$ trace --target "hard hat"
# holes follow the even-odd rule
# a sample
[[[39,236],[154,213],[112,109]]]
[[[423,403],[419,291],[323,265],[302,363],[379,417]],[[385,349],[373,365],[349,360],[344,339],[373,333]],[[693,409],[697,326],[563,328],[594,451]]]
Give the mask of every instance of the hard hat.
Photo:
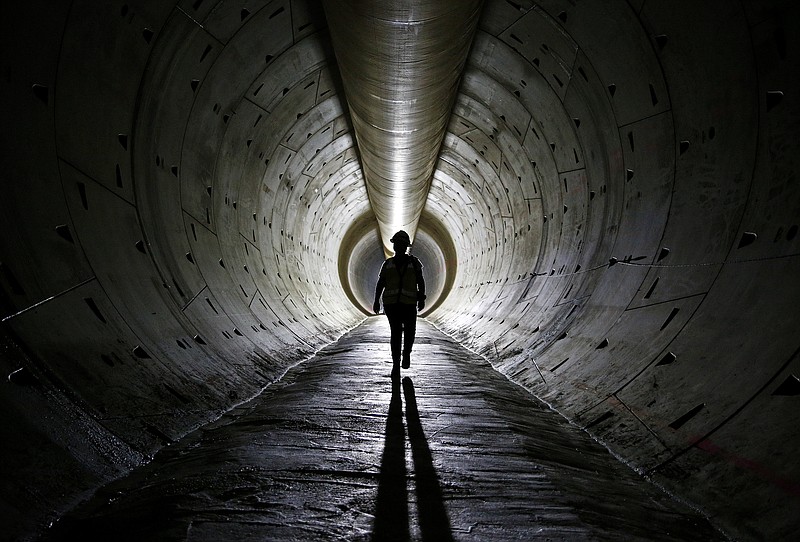
[[[408,234],[403,230],[400,230],[389,240],[394,243],[394,242],[405,241],[407,245],[408,243],[410,246],[410,238]]]

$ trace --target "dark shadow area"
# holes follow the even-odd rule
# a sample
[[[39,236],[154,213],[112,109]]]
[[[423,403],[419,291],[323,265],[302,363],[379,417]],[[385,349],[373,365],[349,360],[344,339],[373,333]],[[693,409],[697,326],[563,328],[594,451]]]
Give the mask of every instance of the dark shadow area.
[[[392,379],[392,394],[387,417],[384,451],[381,462],[375,513],[375,519],[372,540],[376,542],[389,541],[405,541],[409,539],[409,522],[407,480],[405,460],[405,430],[402,419],[402,401],[400,391],[400,383],[398,379]]]
[[[381,463],[372,540],[376,542],[391,541],[406,541],[410,539],[407,476],[405,461],[405,429],[402,418],[402,399],[400,393],[400,379],[392,379],[392,395],[387,418],[385,444]],[[415,487],[420,528],[422,540],[430,542],[453,542],[451,525],[444,505],[442,492],[427,441],[420,420],[413,383],[408,376],[401,381],[406,403],[406,420],[414,467]]]
[[[146,540],[184,540],[191,521],[182,511],[186,510],[186,502],[181,502],[181,496],[163,496],[153,497],[154,492],[147,489],[141,492],[131,491],[125,495],[114,490],[114,485],[99,491],[91,500],[79,509],[60,519],[37,541],[42,542],[101,542],[113,540],[119,542],[138,542]]]
[[[410,377],[405,377],[402,382],[406,405],[406,417],[415,473],[416,493],[420,527],[423,540],[433,542],[445,542],[453,540],[450,522],[444,505],[442,492],[434,465],[432,455],[420,421],[413,382]]]

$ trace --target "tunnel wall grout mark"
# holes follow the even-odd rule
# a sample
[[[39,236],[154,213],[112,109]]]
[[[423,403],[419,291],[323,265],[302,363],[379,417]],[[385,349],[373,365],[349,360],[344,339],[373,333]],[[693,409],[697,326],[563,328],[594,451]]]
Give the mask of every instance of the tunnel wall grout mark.
[[[48,297],[13,314],[3,317],[0,322],[5,322],[16,317],[21,315],[46,303],[62,296],[93,281],[97,281],[97,277],[93,276],[85,280],[58,293]]]
[[[652,268],[656,269],[665,268],[707,267],[710,266],[721,266],[733,264],[751,263],[765,261],[776,260],[800,256],[800,253],[793,253],[784,255],[768,256],[739,260],[734,260],[718,262],[709,262],[690,264],[676,264],[670,265],[648,264],[642,264],[630,262],[620,261],[618,263],[625,265]]]

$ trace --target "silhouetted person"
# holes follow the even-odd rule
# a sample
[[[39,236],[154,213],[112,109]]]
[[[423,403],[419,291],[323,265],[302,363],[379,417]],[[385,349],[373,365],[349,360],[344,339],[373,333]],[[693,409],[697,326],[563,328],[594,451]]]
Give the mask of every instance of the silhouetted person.
[[[401,342],[402,344],[402,368],[410,367],[410,358],[415,336],[417,310],[422,310],[425,305],[425,284],[422,271],[422,263],[415,257],[407,254],[407,250],[410,245],[410,236],[401,229],[390,240],[393,244],[395,255],[383,262],[376,288],[373,309],[377,315],[380,311],[380,304],[382,298],[384,310],[389,322],[391,331],[391,348],[393,364],[392,378],[398,378],[400,374],[401,358]]]

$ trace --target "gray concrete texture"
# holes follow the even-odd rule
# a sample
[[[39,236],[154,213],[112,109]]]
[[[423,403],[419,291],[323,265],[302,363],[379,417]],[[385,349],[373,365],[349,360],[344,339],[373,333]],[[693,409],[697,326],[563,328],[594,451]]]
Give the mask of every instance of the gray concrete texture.
[[[631,468],[707,513],[713,524],[739,540],[790,540],[800,526],[799,398],[800,358],[798,256],[800,121],[798,42],[800,7],[791,1],[487,0],[470,50],[420,222],[414,253],[425,259],[427,275],[435,278],[426,317],[457,340],[488,359],[496,369],[598,439]],[[68,2],[30,1],[4,6],[1,94],[3,106],[0,266],[4,422],[0,511],[8,537],[29,539],[93,491],[145,463],[158,451],[251,398],[364,318],[383,255],[322,5],[311,0]]]
[[[726,538],[698,513],[642,479],[581,430],[496,371],[489,362],[422,321],[410,369],[389,383],[390,360],[376,363],[375,356],[386,352],[387,320],[373,316],[290,372],[252,401],[239,406],[157,454],[149,464],[99,490],[89,502],[63,518],[45,535],[43,542],[82,540],[216,542],[220,540],[398,541],[639,540],[673,540],[720,541]]]

